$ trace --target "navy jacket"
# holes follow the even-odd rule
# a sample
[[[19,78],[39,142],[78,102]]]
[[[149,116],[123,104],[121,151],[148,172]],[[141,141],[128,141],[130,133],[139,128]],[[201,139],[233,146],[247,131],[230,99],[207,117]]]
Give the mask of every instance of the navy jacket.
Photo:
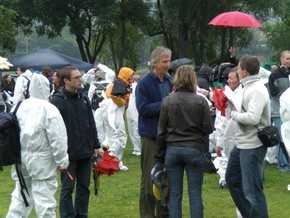
[[[97,149],[101,147],[98,139],[96,127],[92,111],[89,101],[87,97],[81,93],[70,93],[63,88],[51,98],[51,103],[53,104],[58,108],[63,118],[66,127],[68,139],[68,152],[70,160],[74,160],[86,158],[91,157],[93,153],[93,149]]]
[[[172,78],[168,75],[165,76],[162,83],[154,72],[150,72],[143,78],[138,82],[136,89],[136,106],[139,114],[138,123],[138,131],[140,136],[149,138],[153,139],[157,139],[157,131],[159,116],[161,105],[162,100],[172,91]]]

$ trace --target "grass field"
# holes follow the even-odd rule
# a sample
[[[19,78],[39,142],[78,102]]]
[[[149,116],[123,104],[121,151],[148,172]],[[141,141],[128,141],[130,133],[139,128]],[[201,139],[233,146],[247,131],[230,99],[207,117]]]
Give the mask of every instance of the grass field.
[[[135,218],[139,217],[139,195],[140,171],[140,158],[132,155],[132,147],[129,141],[124,153],[124,164],[129,167],[129,171],[118,172],[111,176],[101,175],[101,183],[98,196],[94,196],[93,191],[93,179],[91,185],[91,192],[89,208],[89,217],[96,218]],[[287,186],[290,182],[290,175],[278,172],[276,166],[266,164],[265,173],[265,192],[267,197],[269,213],[269,218],[285,218],[290,217],[290,192],[287,191]],[[229,194],[228,190],[221,190],[217,189],[219,176],[216,174],[205,174],[203,189],[204,218],[231,218],[236,217],[235,212],[235,206]],[[14,187],[14,183],[10,177],[10,167],[5,167],[3,172],[0,172],[0,197],[1,201],[0,208],[0,218],[5,217],[10,203],[10,195]],[[184,184],[183,205],[183,217],[189,217],[189,203],[187,193],[186,183]],[[34,210],[30,217],[36,217]],[[56,197],[58,202],[59,196],[58,191]],[[57,207],[57,218],[59,216]]]

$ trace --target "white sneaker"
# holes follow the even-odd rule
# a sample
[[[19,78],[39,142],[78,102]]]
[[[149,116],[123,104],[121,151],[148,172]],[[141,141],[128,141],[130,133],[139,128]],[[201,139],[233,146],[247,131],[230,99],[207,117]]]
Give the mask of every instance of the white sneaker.
[[[128,167],[127,167],[123,165],[124,166],[120,166],[119,169],[121,171],[127,171],[128,169]]]
[[[123,162],[121,160],[119,163],[119,170],[122,171],[127,171],[128,170],[128,166],[127,168],[124,164],[123,166]]]
[[[140,156],[141,154],[141,152],[133,151],[133,153],[132,154],[136,156]]]

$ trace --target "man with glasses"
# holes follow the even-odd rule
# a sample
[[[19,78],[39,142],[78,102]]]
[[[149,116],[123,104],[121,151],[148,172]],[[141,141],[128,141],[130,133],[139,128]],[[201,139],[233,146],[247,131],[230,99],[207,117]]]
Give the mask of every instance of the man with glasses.
[[[68,170],[71,176],[70,177],[66,171],[61,174],[60,207],[60,217],[88,217],[88,208],[90,191],[89,191],[91,167],[91,158],[93,153],[98,154],[100,146],[94,119],[88,97],[81,92],[82,81],[81,76],[82,76],[78,69],[72,66],[68,66],[63,68],[60,75],[60,84],[62,87],[59,92],[52,97],[51,102],[53,104],[58,108],[64,120],[66,127],[68,138],[68,146],[69,162]],[[76,184],[76,191],[73,205],[72,193]]]

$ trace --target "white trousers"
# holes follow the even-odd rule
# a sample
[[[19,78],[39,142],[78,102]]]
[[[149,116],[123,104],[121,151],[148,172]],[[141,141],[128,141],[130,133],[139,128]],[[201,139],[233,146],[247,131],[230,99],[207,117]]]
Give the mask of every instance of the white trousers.
[[[133,154],[141,154],[141,138],[138,132],[138,121],[134,121],[136,120],[130,118],[130,114],[129,117],[127,112],[127,123],[128,133],[131,140],[131,142],[133,146]]]
[[[33,180],[29,177],[25,177],[25,180],[29,194],[29,195],[25,192],[29,205],[29,207],[25,206],[22,196],[20,192],[20,186],[19,181],[16,181],[16,185],[14,190],[11,195],[11,203],[6,218],[17,218],[15,217],[24,218],[28,218],[33,206],[35,206],[35,210],[38,218],[56,218],[55,208],[56,210],[56,201],[54,196],[58,186],[56,177],[52,179],[46,180]]]

